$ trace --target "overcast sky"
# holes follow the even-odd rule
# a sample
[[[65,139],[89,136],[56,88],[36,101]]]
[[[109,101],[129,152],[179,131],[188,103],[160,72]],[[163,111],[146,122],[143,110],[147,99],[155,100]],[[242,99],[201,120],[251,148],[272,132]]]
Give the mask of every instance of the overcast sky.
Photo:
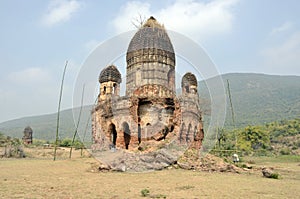
[[[29,0],[25,1],[15,0],[1,0],[0,5],[0,64],[1,68],[0,79],[0,122],[27,116],[56,112],[61,77],[64,64],[67,59],[70,63],[67,72],[62,105],[64,109],[72,107],[72,98],[74,83],[82,64],[95,47],[110,38],[126,31],[135,29],[131,22],[140,15],[147,18],[152,15],[168,29],[184,34],[198,43],[204,48],[216,65],[220,73],[243,72],[288,75],[300,75],[300,1],[296,0],[281,1],[277,0],[206,0],[198,1],[194,0],[141,1],[105,1],[82,0],[57,0],[51,1]]]

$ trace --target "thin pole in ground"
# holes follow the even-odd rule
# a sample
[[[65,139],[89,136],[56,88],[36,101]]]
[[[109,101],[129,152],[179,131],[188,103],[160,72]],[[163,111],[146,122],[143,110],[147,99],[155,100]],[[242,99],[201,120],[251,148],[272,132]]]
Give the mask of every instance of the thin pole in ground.
[[[68,63],[68,61],[66,61],[64,68],[61,84],[60,93],[58,107],[57,117],[56,134],[55,142],[54,153],[54,159],[53,159],[55,162],[56,158],[56,154],[58,142],[59,136],[59,126],[60,112],[61,102],[63,91],[64,78],[65,76],[66,70]]]

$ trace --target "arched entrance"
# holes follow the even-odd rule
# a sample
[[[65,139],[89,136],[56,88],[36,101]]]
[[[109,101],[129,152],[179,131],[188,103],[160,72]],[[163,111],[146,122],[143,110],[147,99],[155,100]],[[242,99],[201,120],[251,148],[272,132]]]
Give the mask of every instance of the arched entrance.
[[[123,122],[122,127],[123,127],[124,139],[125,148],[128,149],[129,147],[131,136],[131,134],[129,126],[127,122]]]
[[[115,148],[116,146],[117,137],[117,133],[115,125],[112,123],[109,125],[109,130],[111,145],[112,143],[112,148]]]

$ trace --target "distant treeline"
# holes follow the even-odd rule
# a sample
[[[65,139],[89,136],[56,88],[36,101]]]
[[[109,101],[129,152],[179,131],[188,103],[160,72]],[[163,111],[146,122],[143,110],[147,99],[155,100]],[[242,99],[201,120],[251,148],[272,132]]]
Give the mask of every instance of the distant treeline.
[[[76,149],[84,148],[88,146],[89,146],[90,143],[83,143],[79,140],[77,138],[72,146],[72,139],[69,138],[66,138],[58,140],[58,146],[61,147],[73,147]],[[18,138],[12,138],[9,136],[7,136],[0,132],[0,147],[13,146],[22,146],[22,140]],[[48,146],[53,146],[55,142],[54,141],[50,141],[44,140],[33,139],[33,143],[29,145],[25,145],[28,147],[45,146],[45,144],[50,145]]]

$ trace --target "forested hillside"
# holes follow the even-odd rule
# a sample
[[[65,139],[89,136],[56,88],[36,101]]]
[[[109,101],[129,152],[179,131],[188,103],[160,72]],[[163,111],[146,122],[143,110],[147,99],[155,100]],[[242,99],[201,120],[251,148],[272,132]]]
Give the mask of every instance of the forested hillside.
[[[222,76],[225,88],[227,91],[227,79],[229,82],[236,123],[237,128],[249,125],[256,125],[279,120],[300,118],[300,76],[280,76],[248,73],[242,74],[237,73],[235,74],[226,74]],[[209,94],[204,81],[199,83],[199,92],[201,97],[205,99],[205,102],[209,101]],[[231,114],[228,95],[226,96],[227,102],[227,114],[225,126],[228,127],[232,126]],[[214,78],[207,80],[208,81],[214,81]],[[211,88],[215,90],[219,88]],[[210,119],[208,117],[204,119]]]
[[[258,74],[237,74],[226,74],[222,76],[225,88],[227,80],[229,80],[236,123],[236,127],[244,127],[250,125],[262,125],[269,122],[300,118],[300,76],[281,76]],[[54,140],[56,128],[56,114],[49,114],[40,116],[28,117],[5,122],[0,124],[0,132],[13,137],[21,138],[23,135],[23,131],[26,126],[31,126],[34,132],[33,136],[37,139]],[[60,133],[61,138],[71,137],[74,132],[77,120],[79,107],[75,111],[75,115],[74,119],[72,109],[61,111]],[[210,97],[205,82],[214,81],[214,78],[199,82],[198,90],[202,101],[202,106],[204,110],[204,121],[207,127],[209,120],[209,107]],[[87,123],[90,118],[90,112],[93,106],[85,106],[79,128],[79,135],[83,135],[86,128]],[[227,114],[225,126],[226,129],[233,128],[229,103],[227,102]],[[87,139],[91,139],[91,127],[89,122],[87,133]],[[209,88],[218,90],[219,88]],[[220,98],[225,96],[216,96]]]

